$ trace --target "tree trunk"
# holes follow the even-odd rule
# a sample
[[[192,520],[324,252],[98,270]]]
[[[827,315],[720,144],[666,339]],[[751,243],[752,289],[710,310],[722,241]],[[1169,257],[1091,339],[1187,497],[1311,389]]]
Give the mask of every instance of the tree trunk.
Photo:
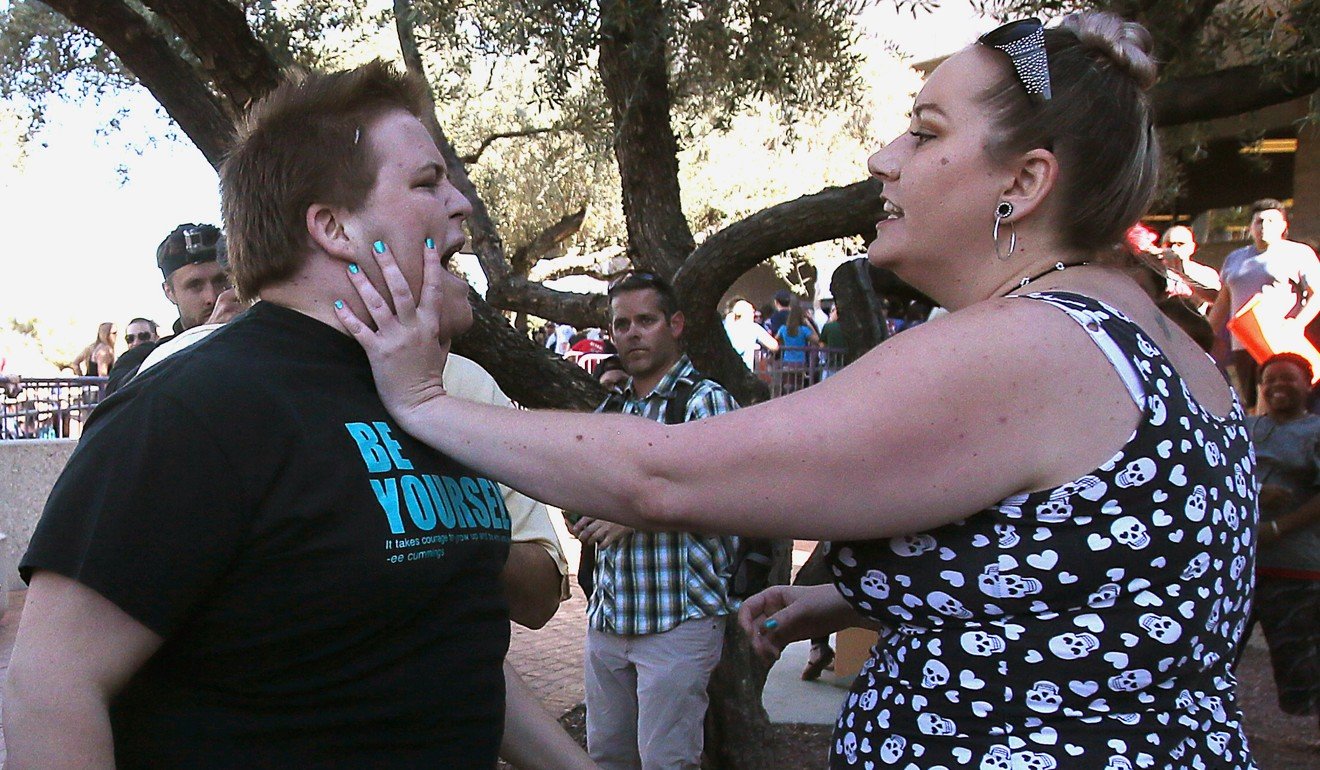
[[[771,738],[773,729],[762,703],[765,682],[771,666],[756,655],[746,635],[739,626],[736,615],[730,617],[725,630],[723,655],[709,682],[710,705],[705,723],[706,740],[703,764],[711,770],[761,770],[782,766],[773,752]],[[782,585],[791,582],[793,540],[776,540],[774,546],[772,567],[768,579],[770,585]]]
[[[670,122],[671,102],[669,90],[667,42],[669,27],[661,0],[601,0],[598,71],[611,108],[614,126],[614,149],[622,182],[622,202],[627,228],[630,255],[638,264],[671,279],[696,245],[682,209],[679,184],[678,147]]]
[[[780,766],[774,753],[771,738],[773,729],[762,703],[762,694],[770,666],[756,655],[735,616],[731,616],[725,631],[723,657],[712,674],[708,688],[710,699],[705,725],[705,746],[703,766],[712,770],[763,770]]]
[[[834,272],[831,284],[831,291],[838,308],[839,321],[844,337],[846,349],[846,361],[851,362],[885,340],[888,335],[885,313],[881,302],[872,285],[867,257],[863,256],[842,265]]]

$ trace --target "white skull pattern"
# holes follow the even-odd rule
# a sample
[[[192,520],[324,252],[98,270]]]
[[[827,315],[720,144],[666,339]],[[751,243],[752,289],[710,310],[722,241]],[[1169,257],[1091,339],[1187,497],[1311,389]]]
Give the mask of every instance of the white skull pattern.
[[[1108,679],[1108,684],[1111,690],[1118,692],[1131,692],[1144,689],[1150,685],[1153,680],[1151,672],[1146,669],[1138,668],[1125,671]]]
[[[937,544],[935,538],[927,534],[912,534],[890,538],[890,549],[899,556],[908,557],[918,556],[928,551],[935,549]]]
[[[1171,644],[1180,638],[1182,628],[1180,624],[1172,618],[1154,613],[1144,613],[1138,620],[1139,624],[1151,638],[1164,644]]]
[[[1187,567],[1181,574],[1181,578],[1185,580],[1191,580],[1198,579],[1205,575],[1210,565],[1211,558],[1207,552],[1201,552],[1192,558]]]
[[[1088,606],[1092,608],[1105,608],[1112,607],[1121,591],[1120,587],[1115,583],[1107,583],[1102,585],[1088,597],[1087,602]]]
[[[964,619],[973,618],[973,613],[967,609],[959,600],[942,591],[934,591],[927,595],[927,604],[944,615]]]
[[[931,659],[926,662],[922,669],[923,675],[922,683],[924,687],[930,688],[941,687],[947,684],[950,678],[950,672],[946,665],[939,660]]]
[[[890,590],[886,575],[879,571],[874,569],[869,571],[860,579],[860,585],[864,593],[869,596],[876,599],[885,599],[889,596]]]
[[[887,737],[881,745],[879,750],[880,756],[886,763],[892,764],[898,761],[902,756],[907,744],[907,740],[902,736],[894,734]]]
[[[1105,767],[1105,770],[1135,770],[1131,761],[1120,755],[1111,755]]]
[[[983,755],[980,765],[980,770],[1012,770],[1012,754],[1007,746],[1000,745],[996,745],[991,747],[985,755]]]
[[[1002,637],[979,630],[964,632],[960,638],[960,643],[963,649],[970,654],[984,657],[1002,653],[1006,648],[1006,642]]]
[[[1060,708],[1062,701],[1058,686],[1052,682],[1046,681],[1038,681],[1026,692],[1026,702],[1028,707],[1034,711],[1041,713],[1054,713]]]
[[[877,704],[879,696],[874,688],[865,690],[861,695],[858,702],[860,707],[864,710],[869,712],[874,709]]]
[[[843,737],[842,745],[843,753],[849,764],[856,764],[857,760],[858,741],[856,735],[850,731]]]
[[[925,735],[942,736],[951,736],[956,734],[957,730],[956,725],[952,720],[929,712],[919,714],[917,721],[919,730]]]
[[[1111,526],[1111,532],[1118,541],[1135,550],[1143,549],[1152,541],[1144,524],[1133,516],[1124,516],[1115,521]]]
[[[1194,522],[1199,522],[1204,519],[1207,509],[1207,489],[1202,485],[1197,485],[1194,488],[1185,505],[1184,511],[1187,518]]]
[[[1029,578],[1007,573],[1001,573],[998,564],[987,564],[978,578],[978,587],[984,594],[996,598],[1020,598],[1041,592],[1043,588],[1041,581],[1035,578]]]
[[[1072,515],[1073,505],[1065,498],[1052,496],[1037,507],[1036,512],[1038,520],[1044,523],[1060,523],[1067,520]]]
[[[1025,770],[1055,770],[1057,763],[1053,756],[1048,754],[1026,751],[1019,751],[1012,754],[1013,767]]]
[[[1230,530],[1236,530],[1239,524],[1239,519],[1237,507],[1231,500],[1226,500],[1224,506],[1223,511],[1223,515],[1227,523]]]
[[[1050,639],[1048,646],[1051,652],[1061,659],[1076,659],[1084,657],[1099,647],[1099,639],[1094,634],[1067,632],[1055,636]]]
[[[1116,476],[1116,482],[1119,487],[1126,488],[1144,485],[1154,478],[1156,470],[1156,463],[1149,458],[1139,458],[1128,463]]]
[[[1154,426],[1159,426],[1165,423],[1167,416],[1166,406],[1162,398],[1155,394],[1151,394],[1147,400],[1148,406],[1151,412],[1150,424]]]
[[[994,529],[997,535],[998,545],[1002,548],[1011,548],[1017,545],[1020,540],[1020,536],[1018,535],[1014,526],[1010,524],[995,524]]]
[[[1142,353],[1144,355],[1151,358],[1157,357],[1158,353],[1157,349],[1152,344],[1143,334],[1137,334],[1136,338],[1138,346]]]

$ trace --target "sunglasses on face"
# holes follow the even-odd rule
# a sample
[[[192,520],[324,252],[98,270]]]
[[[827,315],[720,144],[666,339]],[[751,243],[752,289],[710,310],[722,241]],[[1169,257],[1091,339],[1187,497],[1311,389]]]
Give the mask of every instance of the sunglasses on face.
[[[608,291],[613,292],[620,289],[630,289],[647,288],[667,285],[662,277],[654,273],[645,271],[630,271],[625,272],[610,282],[608,286]]]
[[[131,344],[137,341],[151,341],[152,332],[142,332],[136,334],[132,333],[128,333],[124,336],[127,343]]]

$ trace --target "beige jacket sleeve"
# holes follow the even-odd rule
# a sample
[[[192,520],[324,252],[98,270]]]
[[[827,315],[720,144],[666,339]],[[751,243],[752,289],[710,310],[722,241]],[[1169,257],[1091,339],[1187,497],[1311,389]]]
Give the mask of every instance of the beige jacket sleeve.
[[[511,521],[511,542],[534,542],[543,546],[555,561],[561,576],[560,601],[569,597],[568,564],[546,506],[500,483],[500,487]],[[475,362],[458,355],[449,354],[443,376],[443,384],[448,394],[476,402],[517,408],[498,386],[493,377]]]

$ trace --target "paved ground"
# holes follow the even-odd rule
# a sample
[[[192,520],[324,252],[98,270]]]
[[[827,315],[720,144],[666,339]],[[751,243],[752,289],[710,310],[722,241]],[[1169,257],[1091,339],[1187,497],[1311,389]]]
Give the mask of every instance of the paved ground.
[[[585,631],[585,603],[573,579],[573,596],[544,628],[533,632],[515,625],[508,658],[551,712],[559,716],[583,701],[582,654]],[[1239,671],[1241,704],[1245,713],[1253,747],[1261,770],[1320,770],[1320,741],[1315,718],[1291,717],[1280,713],[1275,705],[1275,692],[1263,643],[1257,635],[1252,638]],[[790,646],[767,680],[765,704],[773,722],[832,723],[846,691],[846,683],[825,681],[804,684],[797,678],[807,654],[806,642]],[[6,671],[25,595],[24,591],[11,592],[9,610],[0,623],[0,677]],[[3,741],[0,737],[0,763],[4,757]],[[794,560],[801,562],[804,553]]]

